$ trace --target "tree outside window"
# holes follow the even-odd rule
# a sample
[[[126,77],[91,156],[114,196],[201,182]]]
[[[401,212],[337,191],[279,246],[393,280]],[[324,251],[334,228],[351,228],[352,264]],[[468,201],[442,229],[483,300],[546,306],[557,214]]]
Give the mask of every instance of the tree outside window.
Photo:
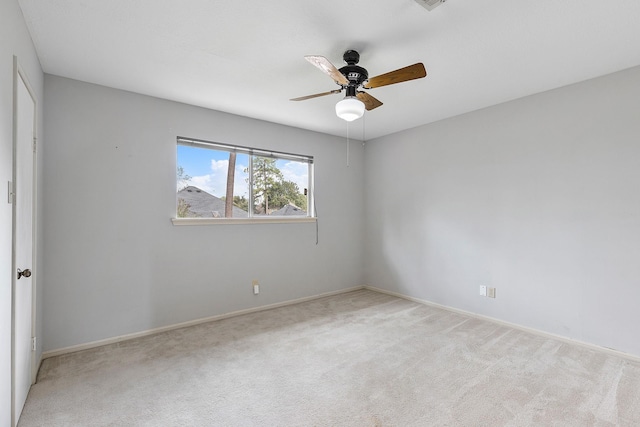
[[[312,157],[273,152],[263,155],[255,154],[259,150],[222,144],[178,138],[177,193],[177,217],[230,218],[249,217],[284,216],[294,215],[303,216],[314,216],[309,214],[312,161]]]

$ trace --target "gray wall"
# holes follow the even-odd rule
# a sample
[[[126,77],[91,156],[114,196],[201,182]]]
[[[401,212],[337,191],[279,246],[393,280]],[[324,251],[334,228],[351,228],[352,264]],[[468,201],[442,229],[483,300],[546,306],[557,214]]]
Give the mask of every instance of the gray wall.
[[[636,303],[640,298],[640,192],[639,108],[640,68],[633,69],[503,104],[368,142],[365,150],[358,144],[351,144],[351,166],[346,168],[344,139],[240,117],[51,76],[45,78],[45,130],[47,135],[44,194],[45,242],[45,350],[51,350],[224,313],[366,284],[633,354],[640,355],[640,345],[634,329],[640,318]],[[320,244],[316,246],[313,224],[177,227],[168,220],[174,215],[175,136],[179,135],[316,156],[316,191],[320,221]],[[478,296],[479,284],[498,288],[496,300]],[[251,279],[261,280],[262,293],[253,297],[250,287]]]
[[[12,206],[6,202],[7,181],[12,181],[13,165],[13,74],[13,55],[17,56],[20,64],[26,74],[40,104],[38,113],[41,119],[43,84],[43,76],[39,62],[17,1],[13,0],[2,0],[0,4],[0,192],[1,196],[0,201],[0,425],[10,425],[11,421],[11,300],[12,258],[11,254],[12,244]],[[42,278],[39,274],[40,268],[36,266],[33,277],[38,277],[38,285],[42,285]],[[37,313],[38,325],[41,325],[40,312],[40,306]],[[42,125],[37,129],[42,141]],[[40,345],[35,357],[40,357],[41,347]],[[41,296],[39,288],[36,295]],[[39,163],[38,170],[43,168]],[[38,260],[42,261],[41,254]],[[42,241],[38,238],[38,244]]]
[[[626,352],[639,356],[640,290],[640,67],[463,115],[368,142],[365,149],[366,251],[366,281],[372,286]],[[478,296],[480,284],[498,288],[496,300]]]
[[[190,106],[57,77],[45,75],[45,130],[47,137],[44,192],[45,241],[47,286],[45,291],[44,350],[56,349],[225,313],[363,285],[363,148],[361,143],[351,143],[350,166],[346,167],[346,143],[344,139]],[[174,226],[169,219],[175,215],[176,139],[177,135],[315,156],[315,191],[319,220],[319,245],[316,241],[316,224],[281,224]],[[261,294],[252,295],[251,279],[260,280]]]

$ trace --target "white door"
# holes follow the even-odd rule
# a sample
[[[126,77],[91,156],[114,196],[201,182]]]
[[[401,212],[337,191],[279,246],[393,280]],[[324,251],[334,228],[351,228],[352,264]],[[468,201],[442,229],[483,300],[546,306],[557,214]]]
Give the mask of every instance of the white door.
[[[33,271],[33,232],[34,218],[33,214],[35,125],[35,101],[23,76],[16,64],[14,110],[14,211],[14,231],[13,237],[14,253],[13,302],[13,340],[12,381],[13,425],[17,423],[32,383],[32,338],[33,288],[34,282]]]

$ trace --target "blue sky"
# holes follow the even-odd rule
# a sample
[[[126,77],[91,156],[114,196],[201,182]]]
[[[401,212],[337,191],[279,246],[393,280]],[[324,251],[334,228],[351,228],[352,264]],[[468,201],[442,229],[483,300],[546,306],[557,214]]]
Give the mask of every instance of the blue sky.
[[[178,166],[182,166],[188,174],[192,176],[203,175],[209,173],[211,169],[211,159],[224,160],[224,157],[228,158],[228,153],[224,153],[219,151],[198,149],[194,147],[188,146],[178,145],[177,151],[178,155]],[[211,156],[203,156],[207,152],[211,152]]]
[[[188,184],[193,185],[205,191],[218,197],[225,197],[229,152],[189,146],[177,145],[177,165],[182,167],[186,174],[192,177]],[[308,165],[304,163],[286,160],[277,160],[276,165],[281,171],[285,179],[296,183],[301,191],[308,186]],[[234,187],[234,195],[248,197],[248,185],[246,181],[248,176],[243,170],[248,167],[248,154],[238,154],[236,160],[236,167]]]

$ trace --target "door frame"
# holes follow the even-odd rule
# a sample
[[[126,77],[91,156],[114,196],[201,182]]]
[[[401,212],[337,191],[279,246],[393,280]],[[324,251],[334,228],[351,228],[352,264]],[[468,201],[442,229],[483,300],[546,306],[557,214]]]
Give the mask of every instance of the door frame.
[[[18,61],[18,57],[13,55],[13,124],[12,137],[13,141],[12,166],[12,278],[11,335],[11,412],[12,424],[16,426],[20,414],[15,414],[15,333],[16,315],[15,304],[17,280],[16,249],[17,240],[16,236],[17,214],[17,208],[15,194],[15,186],[18,166],[17,157],[17,139],[18,114],[17,103],[19,79],[23,82],[33,102],[33,148],[32,167],[33,172],[32,181],[32,216],[31,220],[32,234],[32,263],[31,290],[32,294],[31,309],[31,338],[36,337],[36,297],[38,269],[37,264],[37,148],[38,135],[37,131],[38,115],[38,101],[26,73]],[[32,351],[30,375],[31,384],[35,383],[39,363],[36,359],[37,351]]]

